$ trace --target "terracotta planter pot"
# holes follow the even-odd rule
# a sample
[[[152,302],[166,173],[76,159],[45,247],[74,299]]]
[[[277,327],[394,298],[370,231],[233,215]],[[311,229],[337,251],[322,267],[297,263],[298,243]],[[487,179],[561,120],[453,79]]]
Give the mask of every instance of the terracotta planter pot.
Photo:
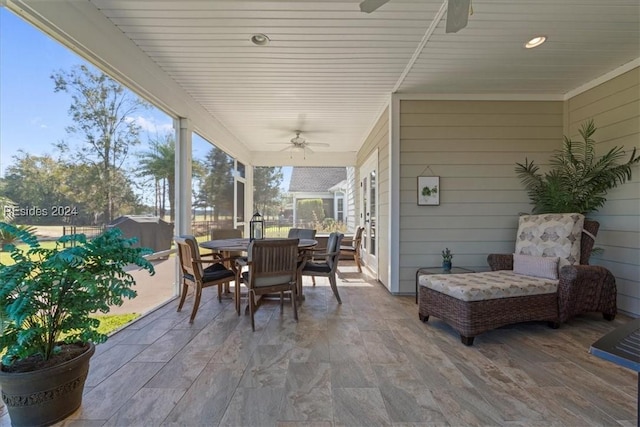
[[[2,389],[2,399],[7,407],[13,426],[43,426],[50,425],[65,418],[78,409],[81,404],[84,385],[88,373],[90,357],[95,353],[95,345],[91,343],[89,349],[77,357],[55,366],[31,372],[10,373],[0,370],[0,385]]]

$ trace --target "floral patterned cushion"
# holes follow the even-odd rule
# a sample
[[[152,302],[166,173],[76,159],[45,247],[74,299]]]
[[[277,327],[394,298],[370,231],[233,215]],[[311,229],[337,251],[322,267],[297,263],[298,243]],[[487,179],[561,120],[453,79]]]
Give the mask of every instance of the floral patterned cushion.
[[[515,254],[546,257],[560,257],[558,269],[566,265],[580,264],[580,246],[582,231],[584,223],[584,215],[576,213],[568,213],[566,214],[554,214],[524,215],[519,218],[519,225],[516,239]]]
[[[553,293],[557,292],[558,280],[521,275],[509,270],[461,274],[450,274],[420,275],[419,280],[420,285],[463,301],[476,301]]]

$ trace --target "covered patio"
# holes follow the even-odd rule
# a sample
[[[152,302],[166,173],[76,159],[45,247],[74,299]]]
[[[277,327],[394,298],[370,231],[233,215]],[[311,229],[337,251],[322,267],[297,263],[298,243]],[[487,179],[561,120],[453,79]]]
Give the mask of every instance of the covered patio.
[[[507,4],[492,0],[475,2],[467,25],[455,33],[447,32],[448,2],[439,0],[390,0],[369,13],[362,12],[357,0],[331,0],[315,2],[274,1],[158,2],[107,0],[59,0],[54,2],[7,0],[2,5],[71,49],[173,118],[176,156],[175,234],[191,233],[194,141],[201,140],[224,151],[234,161],[234,228],[248,229],[248,221],[254,211],[253,172],[259,166],[344,166],[350,169],[344,201],[357,220],[348,231],[360,225],[366,226],[364,256],[370,274],[394,295],[413,294],[416,269],[440,263],[440,250],[449,246],[456,254],[455,265],[486,271],[486,254],[511,252],[518,213],[531,211],[530,202],[513,166],[527,159],[546,168],[553,153],[562,146],[563,136],[575,137],[582,123],[592,118],[601,130],[596,134],[598,155],[620,145],[629,151],[638,147],[640,107],[640,11],[636,0],[619,0],[605,5],[597,1],[536,2],[524,0]],[[636,166],[633,180],[608,194],[606,207],[590,215],[601,224],[597,245],[605,250],[591,262],[612,270],[617,282],[619,310],[640,316],[639,197]],[[422,177],[439,177],[439,205],[421,206],[417,199],[417,180]],[[531,50],[525,47],[526,40],[544,34],[548,42]]]
[[[324,278],[314,287],[305,279],[305,300],[299,308],[300,323],[295,323],[287,306],[281,316],[277,304],[267,303],[257,311],[255,333],[247,316],[237,316],[231,298],[218,303],[214,288],[205,289],[197,318],[188,324],[190,297],[183,312],[176,313],[175,266],[163,264],[163,298],[150,303],[155,309],[99,345],[91,365],[81,409],[59,425],[105,426],[172,425],[190,426],[389,425],[477,425],[526,426],[636,425],[637,379],[633,373],[588,354],[588,347],[604,334],[640,315],[640,171],[636,166],[632,181],[610,193],[608,205],[592,217],[602,224],[596,245],[605,249],[591,261],[611,270],[617,281],[619,314],[613,322],[604,322],[599,314],[580,316],[554,330],[538,322],[508,326],[480,335],[474,347],[462,346],[455,331],[437,319],[419,322],[414,295],[416,269],[440,265],[442,248],[453,248],[455,265],[485,271],[487,253],[512,253],[518,213],[532,210],[527,195],[514,172],[514,164],[530,158],[545,166],[566,135],[574,137],[583,121],[594,117],[600,128],[598,153],[620,145],[640,148],[640,11],[636,0],[618,0],[606,5],[597,0],[544,1],[476,1],[468,27],[455,34],[446,33],[447,0],[391,0],[370,15],[359,11],[357,1],[189,1],[59,0],[4,0],[1,5],[70,48],[173,118],[176,146],[175,234],[191,233],[193,141],[197,136],[234,159],[234,227],[247,229],[253,210],[253,171],[260,166],[349,166],[345,199],[358,223],[367,226],[366,270],[359,274],[352,262],[340,266],[339,288],[344,303],[338,306]],[[439,204],[420,207],[416,194],[419,177],[439,178]],[[526,38],[545,33],[549,43],[533,50],[524,50]],[[309,142],[329,145],[308,149],[295,145],[300,132]],[[268,37],[269,45],[255,43],[255,35]],[[0,427],[10,423],[3,411]]]
[[[630,319],[622,314],[612,323],[603,321],[599,315],[582,316],[553,331],[544,322],[515,325],[482,334],[473,348],[462,345],[456,332],[435,318],[424,324],[418,320],[414,297],[392,297],[384,287],[348,263],[342,266],[339,284],[343,305],[337,305],[326,279],[318,279],[316,288],[305,280],[305,300],[299,307],[299,323],[294,322],[288,306],[281,315],[277,301],[261,306],[256,315],[256,331],[252,333],[249,316],[237,316],[231,298],[218,303],[214,287],[205,289],[199,313],[193,325],[188,323],[191,297],[182,312],[178,313],[175,299],[113,335],[106,343],[99,345],[93,358],[81,409],[60,425],[125,426],[159,425],[210,426],[452,425],[457,426],[635,425],[636,378],[631,372],[588,354],[588,347],[601,336]],[[9,426],[8,415],[4,415],[0,425]]]

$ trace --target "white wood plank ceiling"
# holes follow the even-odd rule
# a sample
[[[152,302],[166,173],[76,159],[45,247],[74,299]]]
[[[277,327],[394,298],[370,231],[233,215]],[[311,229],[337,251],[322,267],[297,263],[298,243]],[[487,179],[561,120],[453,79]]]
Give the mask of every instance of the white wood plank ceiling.
[[[640,57],[640,2],[636,0],[474,0],[468,26],[457,33],[445,34],[446,0],[391,0],[370,15],[359,11],[359,0],[289,1],[253,0],[199,1],[90,0],[93,5],[198,102],[253,152],[281,150],[299,129],[308,141],[329,143],[330,147],[314,147],[315,151],[352,152],[358,149],[393,92],[456,95],[475,94],[561,96],[623,65]],[[542,34],[548,37],[547,43],[535,49],[525,50],[522,45],[531,37]],[[271,40],[267,46],[255,46],[250,41],[251,34],[264,33]]]

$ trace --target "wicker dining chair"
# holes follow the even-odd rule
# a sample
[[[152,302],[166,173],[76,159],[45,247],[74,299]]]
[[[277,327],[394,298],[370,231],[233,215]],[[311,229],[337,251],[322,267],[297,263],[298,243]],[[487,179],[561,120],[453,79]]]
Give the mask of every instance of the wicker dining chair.
[[[264,240],[255,240],[250,243],[247,250],[248,254],[247,260],[238,260],[237,272],[238,276],[237,281],[242,280],[248,289],[248,303],[251,320],[252,330],[255,331],[255,323],[254,316],[257,308],[255,300],[257,296],[275,293],[280,293],[280,308],[282,313],[283,308],[284,292],[290,293],[295,321],[298,322],[297,303],[298,246],[299,239],[266,239]],[[236,308],[239,309],[239,294],[236,294]],[[244,266],[248,266],[248,271],[241,271]]]
[[[225,267],[225,263],[229,262],[230,258],[224,258],[217,254],[200,254],[198,245],[194,236],[188,235],[178,236],[174,238],[177,246],[182,278],[182,286],[180,299],[177,311],[181,311],[187,295],[189,286],[194,286],[194,304],[189,323],[193,323],[200,303],[203,288],[213,286],[218,286],[218,301],[222,303],[222,289],[223,285],[228,284],[236,279],[236,275],[234,271]],[[205,268],[205,264],[211,264]]]

